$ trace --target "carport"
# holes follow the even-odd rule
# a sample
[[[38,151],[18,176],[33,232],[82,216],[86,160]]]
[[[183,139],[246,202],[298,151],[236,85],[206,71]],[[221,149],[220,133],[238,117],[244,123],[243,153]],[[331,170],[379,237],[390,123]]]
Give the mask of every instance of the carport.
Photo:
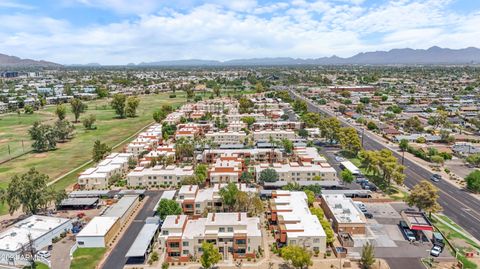
[[[405,210],[401,212],[401,215],[403,219],[408,225],[410,229],[410,230],[417,231],[433,231],[433,226],[423,212]]]
[[[125,256],[128,264],[143,264],[147,259],[150,252],[152,246],[155,240],[156,235],[159,229],[159,217],[153,217],[147,219],[145,224],[140,231],[135,240],[128,251]]]

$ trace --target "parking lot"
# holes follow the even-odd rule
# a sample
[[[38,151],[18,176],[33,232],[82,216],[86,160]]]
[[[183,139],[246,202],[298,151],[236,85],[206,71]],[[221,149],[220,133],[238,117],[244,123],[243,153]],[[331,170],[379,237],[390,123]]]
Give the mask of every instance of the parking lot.
[[[402,219],[400,212],[408,207],[405,203],[399,202],[393,203],[365,203],[368,212],[372,213],[373,219],[367,219],[367,231],[366,235],[357,235],[353,236],[354,243],[354,247],[348,249],[349,257],[360,258],[363,245],[368,242],[375,246],[375,253],[376,257],[388,260],[393,259],[404,259],[406,258],[418,260],[422,258],[430,257],[430,251],[433,245],[430,240],[433,233],[428,231],[419,233],[421,239],[414,242],[409,242],[404,235],[398,224]],[[440,257],[451,257],[449,252],[446,250],[441,253]],[[420,262],[412,263],[412,266],[416,264],[422,268]]]

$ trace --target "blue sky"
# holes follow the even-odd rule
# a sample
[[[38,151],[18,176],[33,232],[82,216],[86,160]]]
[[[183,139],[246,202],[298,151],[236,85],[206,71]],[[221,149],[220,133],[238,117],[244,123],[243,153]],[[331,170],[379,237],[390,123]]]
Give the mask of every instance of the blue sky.
[[[0,19],[3,23],[0,29],[0,53],[28,58],[49,60],[65,64],[98,62],[104,64],[119,64],[178,59],[210,59],[223,60],[239,58],[268,57],[292,57],[311,58],[335,55],[346,57],[364,51],[385,50],[408,47],[422,49],[436,45],[449,48],[480,47],[480,0],[300,0],[287,1],[251,0],[215,0],[211,1],[193,0],[39,0],[0,0]]]

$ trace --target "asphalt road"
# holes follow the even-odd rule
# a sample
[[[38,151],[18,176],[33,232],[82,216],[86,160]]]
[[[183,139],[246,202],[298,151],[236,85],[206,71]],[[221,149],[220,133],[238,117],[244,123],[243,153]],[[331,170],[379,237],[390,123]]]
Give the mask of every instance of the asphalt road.
[[[130,247],[133,243],[144,224],[145,219],[154,215],[154,211],[153,210],[156,204],[159,200],[163,192],[161,191],[146,191],[145,195],[149,197],[148,199],[140,210],[140,211],[127,229],[123,234],[119,242],[114,246],[102,268],[107,269],[122,269],[125,265],[127,261],[125,256]]]
[[[449,217],[462,227],[477,239],[480,239],[480,215],[478,210],[480,209],[480,201],[467,192],[456,187],[442,180],[439,182],[431,182],[439,188],[439,202],[443,209],[443,213]],[[404,161],[406,177],[404,183],[408,188],[411,188],[422,180],[429,180],[432,174],[421,166],[410,160],[405,158]],[[365,132],[363,136],[363,145],[366,150],[380,150],[386,147],[384,145]],[[307,101],[309,111],[316,112],[320,112],[331,116],[335,116],[335,114],[311,102]],[[337,118],[345,125],[348,125],[357,129],[357,131],[363,132],[359,127],[351,124],[341,118]],[[395,151],[392,151],[398,159],[402,158],[401,154]],[[292,97],[297,98],[301,98],[295,93],[291,92]]]

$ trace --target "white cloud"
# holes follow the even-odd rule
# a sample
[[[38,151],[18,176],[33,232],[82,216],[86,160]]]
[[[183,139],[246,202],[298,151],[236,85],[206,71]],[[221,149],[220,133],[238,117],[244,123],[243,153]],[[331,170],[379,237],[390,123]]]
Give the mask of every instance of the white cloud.
[[[145,6],[139,9],[138,18],[105,25],[94,25],[86,27],[77,27],[66,21],[43,17],[18,14],[0,15],[0,21],[15,21],[4,25],[0,32],[0,52],[25,57],[50,60],[62,63],[79,63],[98,62],[108,64],[194,58],[222,60],[236,58],[288,56],[293,57],[349,56],[362,51],[379,50],[403,47],[424,48],[434,45],[456,48],[471,46],[480,46],[480,13],[459,16],[447,10],[449,0],[402,0],[371,7],[364,6],[361,1],[329,1],[325,0],[309,1],[298,0],[265,5],[249,0],[239,2],[218,0],[183,11],[157,6],[158,1],[147,1]],[[122,12],[131,0],[76,0],[88,5],[99,5],[101,1],[105,8],[109,5],[119,4],[115,12]]]
[[[4,0],[0,1],[0,8],[5,8],[22,9],[29,10],[36,9],[33,6],[16,2],[16,1],[15,1]]]

